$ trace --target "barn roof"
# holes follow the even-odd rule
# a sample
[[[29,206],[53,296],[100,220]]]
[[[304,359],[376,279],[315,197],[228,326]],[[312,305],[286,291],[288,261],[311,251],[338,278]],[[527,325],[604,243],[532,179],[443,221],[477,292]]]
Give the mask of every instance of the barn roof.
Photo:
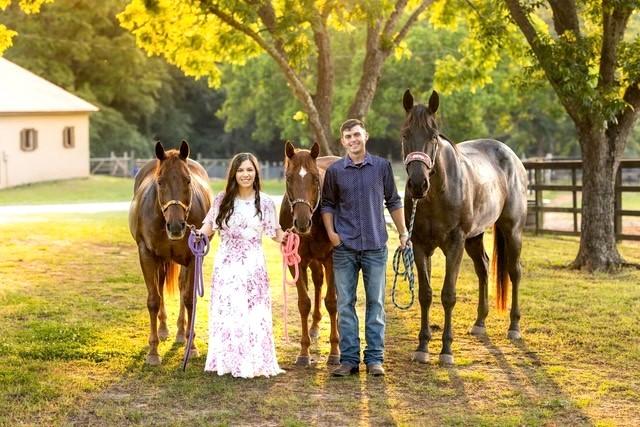
[[[72,112],[91,112],[98,111],[97,107],[93,105],[6,59],[0,57],[0,114],[14,113],[49,113]]]

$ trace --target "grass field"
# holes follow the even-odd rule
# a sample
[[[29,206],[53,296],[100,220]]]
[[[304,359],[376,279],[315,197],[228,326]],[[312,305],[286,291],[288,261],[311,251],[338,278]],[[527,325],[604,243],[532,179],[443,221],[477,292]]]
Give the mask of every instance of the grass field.
[[[432,363],[421,366],[410,361],[420,324],[417,304],[407,312],[393,308],[389,295],[392,276],[388,268],[386,378],[369,378],[364,374],[341,380],[330,378],[325,362],[328,351],[328,318],[324,316],[320,339],[313,349],[318,362],[306,369],[293,366],[298,347],[299,325],[294,290],[289,288],[289,344],[283,341],[282,295],[280,258],[274,243],[265,240],[272,290],[278,356],[286,374],[270,379],[246,380],[203,374],[204,356],[193,360],[184,374],[180,369],[182,349],[170,341],[159,345],[164,364],[153,369],[144,365],[148,325],[146,297],[134,243],[126,227],[126,212],[75,216],[56,215],[13,223],[0,223],[0,325],[0,425],[353,425],[482,425],[486,426],[555,425],[638,425],[640,421],[640,270],[626,269],[614,275],[589,275],[564,268],[577,253],[578,239],[525,236],[523,255],[524,275],[521,290],[523,342],[512,343],[507,340],[508,314],[492,311],[487,319],[488,339],[477,339],[466,334],[476,314],[477,289],[470,260],[465,257],[458,283],[458,300],[454,313],[454,367],[438,366],[443,311],[439,299],[443,272],[441,255],[434,256],[433,340],[429,349]],[[202,354],[206,353],[208,288],[198,307],[197,342]],[[619,248],[628,261],[640,263],[640,244],[623,242]],[[177,298],[173,296],[168,307],[171,333],[175,333]],[[210,254],[205,264],[208,284],[213,258]]]

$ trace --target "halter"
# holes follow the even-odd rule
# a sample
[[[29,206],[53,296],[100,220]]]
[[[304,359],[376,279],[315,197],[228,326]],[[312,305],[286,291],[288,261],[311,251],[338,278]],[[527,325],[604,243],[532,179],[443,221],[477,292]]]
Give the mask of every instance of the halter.
[[[404,161],[404,165],[406,169],[411,161],[418,161],[424,164],[429,172],[433,174],[433,169],[435,165],[436,157],[437,159],[438,149],[439,145],[436,139],[435,146],[433,153],[433,157],[431,157],[423,151],[415,151],[408,154]]]
[[[164,203],[161,202],[159,195],[160,193],[157,182],[156,184],[156,192],[158,196],[157,198],[161,211],[163,215],[170,206],[177,205],[182,207],[185,212],[185,217],[188,217],[189,212],[191,207],[193,195],[193,191],[191,191],[190,200],[188,205],[179,200],[170,200]]]
[[[321,198],[321,189],[320,184],[318,181],[317,190],[317,199],[315,205],[316,206],[312,206],[310,202],[305,199],[301,198],[296,198],[298,199],[291,200],[288,193],[288,191],[286,195],[289,203],[292,214],[294,208],[297,203],[302,203],[308,206],[311,210],[311,214],[315,213],[319,205]]]

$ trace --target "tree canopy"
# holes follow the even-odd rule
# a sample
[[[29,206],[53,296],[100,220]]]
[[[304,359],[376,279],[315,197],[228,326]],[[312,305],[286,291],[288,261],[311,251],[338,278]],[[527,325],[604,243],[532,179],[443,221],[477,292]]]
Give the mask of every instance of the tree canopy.
[[[327,154],[338,146],[331,139],[335,80],[335,47],[332,35],[336,32],[349,32],[360,26],[367,29],[364,45],[365,54],[356,89],[347,116],[364,118],[373,100],[384,61],[397,49],[401,47],[405,37],[432,0],[396,0],[341,2],[320,0],[312,1],[201,1],[133,0],[119,17],[123,25],[135,34],[137,43],[151,54],[161,55],[184,71],[187,75],[206,76],[214,87],[220,86],[222,74],[220,64],[243,65],[263,52],[274,61],[287,83],[289,89],[300,104],[303,113],[293,116],[307,122],[322,151]]]

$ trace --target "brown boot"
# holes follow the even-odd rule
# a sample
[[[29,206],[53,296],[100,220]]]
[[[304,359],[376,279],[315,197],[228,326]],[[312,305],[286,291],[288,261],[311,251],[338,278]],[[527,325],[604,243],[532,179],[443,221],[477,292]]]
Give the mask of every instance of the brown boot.
[[[337,377],[347,377],[347,376],[359,373],[359,365],[355,365],[350,363],[343,362],[335,369],[331,373],[332,376]]]
[[[385,374],[384,368],[383,368],[382,364],[378,363],[370,363],[372,364],[368,364],[366,369],[368,374],[374,376],[384,376]]]

